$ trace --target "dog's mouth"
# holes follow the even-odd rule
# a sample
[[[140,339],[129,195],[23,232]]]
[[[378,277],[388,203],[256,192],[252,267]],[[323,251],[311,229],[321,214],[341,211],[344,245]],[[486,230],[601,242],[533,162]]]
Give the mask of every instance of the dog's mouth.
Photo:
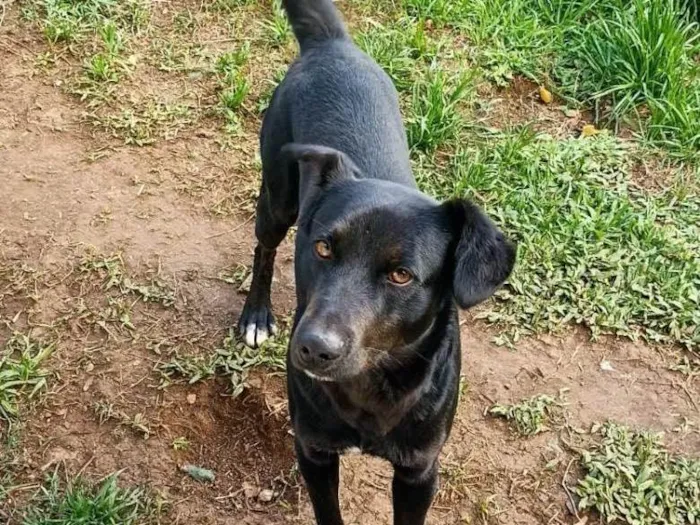
[[[336,379],[333,378],[328,376],[318,375],[314,373],[304,369],[303,371],[306,375],[312,379],[323,382],[336,382]]]

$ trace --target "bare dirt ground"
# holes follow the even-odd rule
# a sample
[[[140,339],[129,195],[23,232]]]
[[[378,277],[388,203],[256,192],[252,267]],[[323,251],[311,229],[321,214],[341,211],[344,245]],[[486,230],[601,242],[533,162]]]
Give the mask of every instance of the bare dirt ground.
[[[14,290],[4,289],[0,309],[0,341],[17,329],[55,335],[59,340],[49,367],[56,372],[47,395],[32,410],[22,429],[18,478],[22,483],[3,504],[8,517],[49,470],[61,465],[67,473],[97,479],[120,469],[123,483],[148,484],[169,500],[168,524],[250,524],[311,523],[308,499],[295,472],[281,375],[257,372],[243,396],[233,399],[223,378],[159,389],[161,379],[154,367],[174,351],[197,354],[217,347],[239,314],[244,297],[216,276],[228,268],[250,264],[254,238],[249,209],[219,217],[208,211],[213,201],[227,196],[209,193],[206,184],[210,174],[229,173],[231,189],[248,191],[257,184],[254,142],[224,153],[208,135],[196,130],[146,148],[130,148],[96,136],[83,123],[82,108],[46,78],[33,73],[29,40],[20,47],[0,45],[0,265],[17,273]],[[698,388],[668,369],[670,354],[641,344],[605,339],[593,344],[583,330],[560,337],[534,338],[519,344],[517,352],[493,345],[490,329],[463,314],[464,390],[454,431],[443,455],[442,489],[431,514],[430,524],[487,523],[520,524],[583,523],[573,510],[566,487],[574,484],[577,468],[570,463],[592,424],[608,420],[665,432],[670,449],[694,455],[700,454]],[[88,253],[108,255],[119,252],[130,275],[161,278],[176,290],[173,307],[139,303],[131,306],[132,330],[99,320],[105,299],[99,281],[79,268]],[[341,500],[348,525],[390,524],[390,468],[381,462],[364,457],[343,458]],[[531,439],[518,438],[505,424],[483,414],[494,402],[512,402],[538,393],[561,394],[566,403],[564,423]],[[285,245],[279,258],[273,301],[278,315],[293,310],[293,278],[290,243]],[[215,484],[195,483],[178,469],[186,461],[215,470]],[[192,195],[181,190],[183,180],[201,180],[202,192]],[[175,450],[173,441],[185,437],[190,444],[188,450]],[[273,489],[272,502],[255,496],[263,489]]]

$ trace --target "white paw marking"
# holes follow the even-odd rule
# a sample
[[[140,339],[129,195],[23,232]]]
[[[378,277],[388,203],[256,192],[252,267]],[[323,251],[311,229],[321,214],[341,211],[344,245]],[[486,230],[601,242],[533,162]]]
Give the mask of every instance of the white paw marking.
[[[342,454],[347,455],[357,455],[362,454],[362,450],[358,447],[352,447],[345,449],[342,453]]]
[[[244,339],[246,345],[252,348],[255,348],[261,345],[264,341],[268,339],[269,335],[267,329],[262,327],[258,327],[255,323],[252,323],[247,326]]]

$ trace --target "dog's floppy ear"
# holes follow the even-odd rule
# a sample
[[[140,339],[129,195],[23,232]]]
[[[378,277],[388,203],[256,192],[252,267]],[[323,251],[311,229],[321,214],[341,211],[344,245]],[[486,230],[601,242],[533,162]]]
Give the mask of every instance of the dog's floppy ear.
[[[483,212],[479,207],[468,201],[460,199],[456,199],[443,204],[454,233],[456,245],[453,257],[453,293],[459,306],[465,309],[473,306],[490,297],[509,276],[514,266],[516,255],[516,248]]]
[[[297,162],[299,166],[300,182],[300,202],[305,201],[320,188],[323,188],[333,182],[354,177],[357,168],[347,155],[335,149],[319,145],[309,144],[288,143],[282,148],[281,152],[287,162]]]

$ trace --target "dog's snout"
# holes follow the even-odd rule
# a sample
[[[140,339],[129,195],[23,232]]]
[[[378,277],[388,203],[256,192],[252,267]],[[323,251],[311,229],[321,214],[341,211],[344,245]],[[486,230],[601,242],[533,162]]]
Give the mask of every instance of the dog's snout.
[[[311,371],[321,371],[330,366],[345,354],[346,350],[345,342],[341,336],[331,331],[324,331],[312,329],[306,329],[297,334],[295,345],[298,360],[302,367]]]

